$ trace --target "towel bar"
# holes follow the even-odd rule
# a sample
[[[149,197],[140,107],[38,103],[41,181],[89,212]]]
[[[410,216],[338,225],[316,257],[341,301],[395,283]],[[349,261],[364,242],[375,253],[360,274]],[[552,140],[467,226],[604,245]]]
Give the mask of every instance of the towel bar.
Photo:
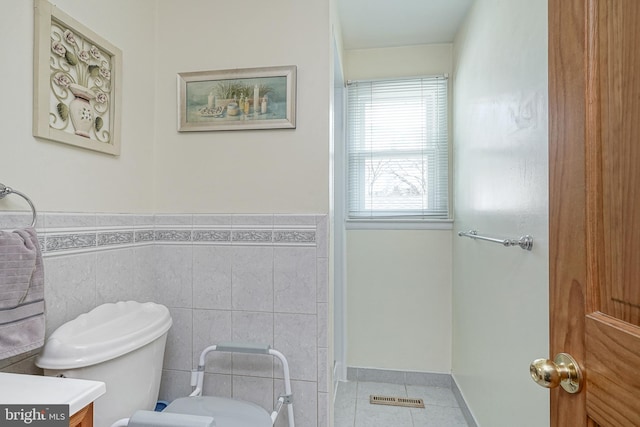
[[[35,227],[37,214],[36,209],[33,203],[29,198],[29,197],[22,193],[18,191],[4,185],[4,184],[0,183],[0,200],[10,194],[15,194],[25,199],[30,206],[32,211],[32,222],[31,227]]]
[[[471,230],[467,232],[460,231],[457,236],[464,237],[468,237],[474,239],[482,240],[501,244],[507,247],[512,246],[520,246],[522,249],[531,251],[533,246],[533,240],[532,236],[528,235],[522,236],[518,239],[501,239],[489,237],[478,235],[477,230]]]

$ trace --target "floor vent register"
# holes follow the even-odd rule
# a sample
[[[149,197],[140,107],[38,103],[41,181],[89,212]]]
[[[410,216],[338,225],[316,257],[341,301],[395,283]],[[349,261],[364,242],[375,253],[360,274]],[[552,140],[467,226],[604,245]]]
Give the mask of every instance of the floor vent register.
[[[398,397],[394,397],[375,395],[370,395],[370,404],[375,404],[393,406],[407,407],[412,408],[425,408],[423,399],[410,398]]]

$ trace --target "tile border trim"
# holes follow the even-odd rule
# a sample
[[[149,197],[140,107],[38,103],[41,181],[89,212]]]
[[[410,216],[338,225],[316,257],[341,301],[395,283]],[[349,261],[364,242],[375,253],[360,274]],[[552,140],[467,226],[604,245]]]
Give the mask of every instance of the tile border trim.
[[[318,235],[324,231],[322,221],[327,216],[323,214],[296,215],[292,214],[233,214],[229,215],[207,214],[160,214],[156,215],[84,213],[39,213],[39,222],[36,228],[43,256],[49,256],[115,249],[133,246],[161,244],[289,246],[317,247],[322,244],[327,237]],[[20,227],[26,215],[8,211],[0,213],[0,228]]]

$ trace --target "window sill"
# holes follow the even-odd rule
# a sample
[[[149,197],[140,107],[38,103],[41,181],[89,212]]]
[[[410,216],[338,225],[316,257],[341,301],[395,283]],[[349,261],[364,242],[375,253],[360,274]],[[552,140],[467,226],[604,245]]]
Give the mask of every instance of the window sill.
[[[345,229],[348,230],[452,230],[454,219],[444,220],[413,220],[391,219],[351,219],[345,221]]]

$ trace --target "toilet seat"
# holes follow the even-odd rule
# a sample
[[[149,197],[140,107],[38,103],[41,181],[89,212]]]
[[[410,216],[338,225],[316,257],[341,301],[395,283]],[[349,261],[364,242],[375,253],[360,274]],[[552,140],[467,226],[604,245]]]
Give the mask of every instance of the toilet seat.
[[[240,400],[224,398],[212,396],[195,396],[178,398],[168,405],[163,412],[187,414],[205,416],[210,416],[214,418],[216,427],[273,427],[273,422],[268,412],[259,406],[252,403]]]

